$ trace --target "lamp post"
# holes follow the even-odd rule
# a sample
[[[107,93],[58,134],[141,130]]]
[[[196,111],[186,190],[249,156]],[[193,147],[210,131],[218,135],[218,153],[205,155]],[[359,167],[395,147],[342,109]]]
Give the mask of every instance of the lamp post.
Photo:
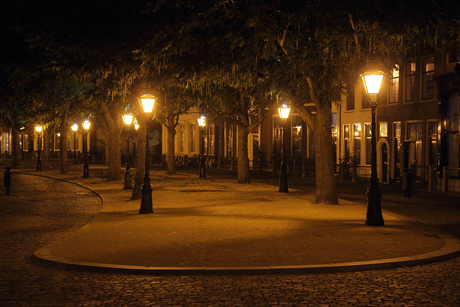
[[[285,128],[288,117],[289,117],[290,109],[286,104],[283,104],[282,106],[278,108],[278,110],[283,129],[283,132],[281,140],[281,161],[279,177],[279,192],[289,193],[288,192],[287,169],[286,167],[285,160]]]
[[[89,177],[89,173],[88,156],[87,142],[87,138],[91,123],[90,123],[88,119],[86,119],[82,124],[82,125],[84,132],[83,144],[84,154],[84,160],[83,177],[85,178]]]
[[[380,71],[370,71],[361,75],[366,93],[369,97],[371,108],[372,117],[371,128],[371,143],[372,147],[371,158],[371,174],[369,182],[369,186],[367,191],[368,201],[365,225],[376,226],[383,226],[384,224],[381,207],[381,194],[378,183],[379,180],[377,176],[376,133],[376,116],[377,98],[383,79],[384,73]]]
[[[144,112],[145,118],[145,126],[146,124],[145,133],[146,138],[145,151],[145,165],[144,180],[143,184],[141,188],[142,192],[142,196],[141,205],[139,212],[141,214],[146,214],[153,213],[152,194],[152,189],[150,184],[149,165],[149,128],[148,130],[149,122],[149,118],[153,110],[155,99],[151,94],[146,94],[140,97],[141,106]]]
[[[202,115],[197,119],[199,127],[200,133],[200,148],[199,167],[199,178],[206,178],[205,169],[204,147],[204,129],[206,125],[206,116]]]
[[[133,161],[136,166],[138,162],[137,160],[136,145],[136,143],[138,143],[138,134],[139,125],[137,121],[137,118],[134,118],[134,126],[136,133],[136,142],[133,143]]]
[[[38,171],[42,169],[41,164],[41,133],[43,128],[41,125],[37,125],[36,124],[35,129],[38,134],[38,138],[37,159],[37,165],[36,170]]]
[[[79,163],[78,162],[76,151],[76,134],[78,130],[78,124],[74,123],[71,127],[71,129],[74,133],[74,159],[73,163],[75,164]]]
[[[133,188],[132,183],[132,179],[129,162],[129,129],[133,120],[133,115],[131,114],[126,114],[122,116],[124,124],[126,125],[127,129],[127,148],[126,146],[127,154],[127,158],[125,168],[124,177],[125,175],[125,180],[123,189],[131,189]]]

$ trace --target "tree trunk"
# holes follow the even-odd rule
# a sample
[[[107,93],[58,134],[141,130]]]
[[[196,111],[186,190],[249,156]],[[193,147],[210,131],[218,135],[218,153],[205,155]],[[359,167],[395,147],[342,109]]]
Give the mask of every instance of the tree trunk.
[[[61,156],[61,174],[67,174],[69,170],[68,168],[67,149],[67,143],[68,127],[67,123],[68,119],[67,117],[68,105],[65,105],[63,112],[61,116],[61,123],[59,128],[60,132],[60,147],[59,145]]]
[[[19,162],[21,154],[20,152],[19,139],[19,130],[15,129],[15,123],[9,113],[7,113],[7,117],[11,126],[12,132],[12,152],[11,152],[13,159],[13,167],[15,167],[19,166]]]
[[[320,203],[336,205],[338,202],[337,188],[335,179],[334,162],[332,133],[331,128],[332,123],[331,108],[331,104],[326,103],[322,106],[316,105],[316,115],[314,127],[315,149],[316,179],[316,203]]]
[[[242,184],[245,183],[250,183],[249,169],[248,150],[247,146],[248,142],[248,128],[244,126],[238,125],[238,180],[237,182]]]
[[[106,146],[109,146],[110,153],[108,159],[107,163],[108,169],[107,178],[107,182],[116,181],[122,181],[121,162],[121,122],[120,109],[122,105],[120,100],[116,100],[118,101],[114,101],[110,108],[104,103],[101,104],[101,109],[103,113],[105,125],[106,128],[109,132],[108,138]]]
[[[109,130],[107,126],[104,121],[104,128],[106,136],[105,150],[104,152],[105,156],[104,163],[105,166],[108,166],[110,154],[110,145],[111,145],[110,141],[111,135]]]
[[[167,126],[167,136],[168,134],[167,143],[167,170],[168,174],[174,174],[176,173],[175,152],[175,141],[174,143],[175,138],[175,134],[176,132],[174,127],[170,128],[172,127]]]
[[[15,167],[19,166],[19,162],[21,157],[21,155],[19,143],[19,130],[15,129],[13,125],[12,130],[12,150],[13,166]]]
[[[110,152],[108,164],[107,182],[116,181],[122,181],[121,162],[121,130],[117,127],[109,124],[111,134],[110,139]]]
[[[43,128],[41,135],[42,137],[42,144],[43,150],[41,154],[41,161],[49,161],[49,147],[50,149],[49,143],[48,128]]]
[[[68,166],[67,149],[67,136],[68,132],[67,117],[67,110],[65,110],[65,114],[61,117],[60,132],[60,142],[61,164],[61,174],[67,174],[69,170]]]
[[[145,169],[145,147],[146,143],[145,134],[145,118],[142,116],[138,116],[139,130],[138,128],[137,135],[138,144],[137,153],[137,158],[136,169],[134,175],[134,183],[132,195],[130,200],[138,200],[142,198],[142,193],[141,188],[143,184],[143,181]]]

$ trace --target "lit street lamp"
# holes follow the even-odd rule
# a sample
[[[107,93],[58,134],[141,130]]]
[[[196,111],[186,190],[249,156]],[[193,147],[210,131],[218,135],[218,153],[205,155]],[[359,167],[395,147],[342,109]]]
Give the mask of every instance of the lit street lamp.
[[[36,170],[38,171],[42,169],[41,164],[41,133],[43,128],[41,125],[37,125],[36,124],[35,129],[38,134],[38,140],[37,161],[37,166]]]
[[[204,129],[206,125],[206,116],[202,115],[197,119],[199,127],[200,133],[200,148],[199,167],[199,178],[206,178],[205,169],[204,145]]]
[[[127,158],[125,168],[124,177],[125,175],[125,180],[123,189],[132,189],[133,187],[132,183],[132,179],[129,162],[129,129],[133,120],[133,115],[131,114],[126,114],[122,116],[124,124],[126,125],[127,129],[127,148],[126,146],[127,153]]]
[[[287,193],[288,191],[287,170],[285,162],[285,128],[288,117],[289,117],[290,109],[286,104],[283,104],[282,106],[278,108],[278,110],[283,129],[281,141],[281,161],[279,177],[279,192],[282,192]]]
[[[84,132],[83,144],[84,156],[84,160],[83,177],[85,178],[89,177],[89,172],[88,157],[87,140],[88,134],[90,127],[91,124],[87,118],[82,124],[82,125]]]
[[[380,71],[370,71],[361,75],[366,93],[369,97],[371,108],[372,117],[371,128],[371,143],[372,147],[371,164],[371,174],[369,182],[369,186],[367,191],[368,201],[366,219],[365,225],[378,226],[383,226],[384,224],[381,207],[381,194],[378,183],[379,180],[377,176],[376,141],[376,118],[377,96],[380,90],[383,79],[384,73]]]
[[[78,124],[74,123],[71,127],[71,128],[74,133],[74,159],[73,163],[76,164],[78,163],[76,151],[76,133],[78,130]]]
[[[140,97],[141,106],[144,112],[145,118],[145,126],[146,124],[145,133],[146,137],[145,152],[145,165],[144,180],[143,185],[141,188],[142,192],[142,196],[141,205],[139,212],[141,214],[146,214],[153,213],[152,194],[152,189],[150,184],[149,165],[149,131],[148,127],[150,122],[149,119],[154,107],[155,99],[151,94],[146,94]]]

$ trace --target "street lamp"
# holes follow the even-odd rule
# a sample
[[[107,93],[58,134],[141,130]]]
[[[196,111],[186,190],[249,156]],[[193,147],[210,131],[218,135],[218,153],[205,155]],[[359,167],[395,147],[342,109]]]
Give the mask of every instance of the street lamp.
[[[78,124],[74,123],[71,127],[71,129],[74,133],[74,159],[73,163],[76,164],[78,163],[76,151],[76,134],[78,130]]]
[[[290,110],[291,108],[285,104],[282,105],[282,106],[278,108],[280,119],[282,123],[283,131],[281,141],[281,161],[279,177],[279,192],[282,192],[287,193],[288,191],[287,170],[285,162],[285,128],[287,120],[289,116]]]
[[[126,162],[124,176],[125,174],[125,180],[123,189],[131,189],[133,188],[132,183],[132,179],[130,170],[129,159],[129,129],[133,120],[133,115],[131,114],[125,114],[122,116],[123,120],[123,121],[127,128],[127,148],[126,146],[127,154],[127,158]]]
[[[376,139],[376,116],[375,118],[377,103],[377,96],[380,90],[383,79],[384,73],[380,71],[374,70],[365,73],[361,75],[366,93],[369,97],[372,115],[371,130],[371,143],[372,147],[371,164],[371,174],[369,182],[369,186],[367,191],[368,201],[366,219],[365,225],[378,226],[383,226],[384,224],[381,207],[381,194],[378,183],[379,180],[377,176]]]
[[[40,125],[36,125],[35,128],[35,130],[38,134],[38,140],[37,161],[37,165],[36,170],[38,171],[42,169],[41,164],[41,134],[43,127]]]
[[[144,112],[145,118],[145,134],[146,138],[145,151],[145,165],[144,180],[143,185],[141,188],[142,192],[142,196],[141,205],[139,212],[141,214],[146,214],[153,213],[152,194],[152,189],[150,184],[149,165],[149,128],[148,130],[149,122],[149,117],[153,110],[155,99],[152,95],[148,94],[144,94],[140,99],[141,105]]]
[[[206,125],[206,116],[202,115],[197,119],[199,127],[200,133],[200,144],[201,150],[200,148],[199,167],[199,178],[206,178],[205,169],[204,145],[204,129]]]
[[[84,160],[83,177],[85,178],[89,177],[89,172],[88,157],[87,140],[88,134],[90,127],[91,124],[87,118],[82,124],[82,125],[84,132],[83,144],[84,156]]]

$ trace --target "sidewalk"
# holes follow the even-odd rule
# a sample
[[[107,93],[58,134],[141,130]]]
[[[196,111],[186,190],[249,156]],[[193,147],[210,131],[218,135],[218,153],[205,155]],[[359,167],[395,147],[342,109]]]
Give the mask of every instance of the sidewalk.
[[[412,222],[384,212],[385,227],[373,227],[364,225],[366,206],[341,199],[338,206],[313,204],[311,195],[291,187],[289,193],[279,193],[277,186],[266,182],[254,182],[249,185],[237,185],[236,180],[210,175],[205,179],[198,179],[196,174],[184,173],[168,177],[165,172],[154,171],[151,175],[152,181],[154,214],[139,215],[140,200],[130,201],[131,190],[122,190],[122,182],[108,183],[102,178],[93,178],[74,180],[100,195],[103,200],[103,207],[99,214],[84,226],[64,240],[51,244],[35,252],[35,256],[39,261],[63,268],[141,273],[187,273],[330,272],[384,268],[422,264],[446,259],[456,256],[460,250],[460,242],[453,237],[419,223]],[[35,175],[42,175],[31,171]]]

